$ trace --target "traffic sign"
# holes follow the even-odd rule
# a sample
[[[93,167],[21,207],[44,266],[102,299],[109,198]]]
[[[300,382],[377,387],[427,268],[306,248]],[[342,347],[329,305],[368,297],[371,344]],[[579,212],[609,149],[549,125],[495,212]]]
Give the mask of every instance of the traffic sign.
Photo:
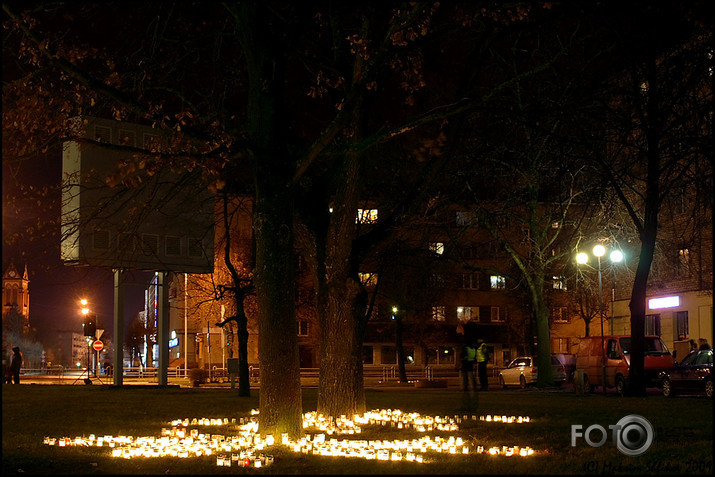
[[[94,350],[99,351],[101,351],[102,350],[104,346],[102,341],[98,340],[95,340],[92,346]]]

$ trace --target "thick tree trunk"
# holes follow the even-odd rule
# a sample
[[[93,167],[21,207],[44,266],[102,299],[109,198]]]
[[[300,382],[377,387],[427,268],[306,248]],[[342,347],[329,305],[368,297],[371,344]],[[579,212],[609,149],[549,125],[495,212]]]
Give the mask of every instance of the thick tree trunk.
[[[287,150],[286,142],[285,105],[283,101],[285,74],[285,37],[280,25],[267,21],[270,14],[264,4],[246,2],[228,5],[237,22],[237,31],[246,60],[249,82],[247,116],[248,143],[255,174],[255,201],[253,222],[256,251],[255,281],[258,310],[260,382],[259,402],[260,406],[259,427],[261,434],[279,436],[284,432],[295,438],[302,434],[302,404],[299,359],[295,311],[295,288],[293,234],[293,198],[288,184],[293,172],[294,162]]]
[[[361,328],[356,326],[355,307],[355,300],[358,290],[358,284],[347,281],[340,292],[336,289],[331,290],[327,299],[327,319],[321,324],[321,355],[317,412],[325,415],[337,417],[343,415],[348,417],[365,412],[365,399],[363,383],[362,338]]]
[[[362,342],[364,326],[363,310],[356,310],[356,304],[360,289],[352,257],[358,196],[359,156],[349,153],[345,158],[344,169],[344,181],[335,196],[335,204],[326,238],[325,273],[318,300],[326,304],[322,309],[321,318],[321,353],[318,402],[318,413],[331,416],[362,414],[365,410],[362,359]]]
[[[536,359],[538,370],[537,382],[536,384],[539,388],[553,385],[553,374],[551,366],[551,349],[549,319],[550,314],[549,309],[544,300],[544,281],[545,273],[541,272],[535,271],[530,281],[530,294],[536,323],[537,343],[537,355]]]
[[[553,385],[553,374],[551,364],[551,350],[549,320],[549,310],[546,304],[543,300],[543,295],[534,296],[534,302],[538,342],[537,347],[538,354],[537,359],[538,370],[537,383],[537,387],[545,387]]]
[[[254,231],[256,239],[256,264],[255,275],[258,304],[260,385],[260,432],[280,436],[284,432],[294,437],[302,435],[302,405],[298,346],[296,329],[294,291],[294,256],[292,243],[292,213],[285,195],[274,193],[266,197],[258,196],[254,215]]]
[[[628,395],[637,396],[646,396],[646,385],[644,372],[645,350],[645,325],[647,290],[647,285],[655,248],[657,224],[657,217],[653,217],[645,221],[645,231],[642,235],[638,266],[636,270],[629,307],[631,314],[631,352],[629,374],[629,384]]]

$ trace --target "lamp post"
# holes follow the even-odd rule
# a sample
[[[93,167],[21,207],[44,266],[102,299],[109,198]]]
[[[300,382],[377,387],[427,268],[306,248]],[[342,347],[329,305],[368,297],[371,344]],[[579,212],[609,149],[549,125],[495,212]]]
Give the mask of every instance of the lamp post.
[[[80,301],[81,308],[80,311],[83,316],[83,328],[85,333],[85,339],[87,343],[87,372],[89,377],[90,363],[90,357],[91,347],[89,338],[87,334],[87,325],[86,321],[89,313],[90,313],[90,309],[88,307],[88,300],[83,297]]]
[[[603,318],[604,312],[602,274],[601,257],[606,254],[606,248],[599,244],[593,247],[592,253],[597,259],[597,264],[599,291],[599,308],[600,320],[601,342],[602,385],[603,393],[606,396],[606,368],[605,345]],[[613,250],[610,254],[610,259],[612,263],[620,262],[623,258],[623,254],[618,250]],[[576,259],[578,264],[586,264],[589,258],[588,254],[582,252],[577,254]]]

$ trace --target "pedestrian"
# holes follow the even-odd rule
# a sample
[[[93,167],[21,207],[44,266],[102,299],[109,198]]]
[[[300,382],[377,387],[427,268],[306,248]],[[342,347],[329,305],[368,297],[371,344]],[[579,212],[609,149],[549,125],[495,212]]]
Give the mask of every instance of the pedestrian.
[[[10,367],[12,374],[14,384],[20,384],[20,371],[22,364],[22,355],[18,346],[12,348],[13,354]]]
[[[701,338],[698,340],[700,344],[699,349],[702,350],[707,350],[711,349],[711,347],[705,338]]]
[[[693,339],[690,339],[689,343],[690,345],[690,352],[696,351],[698,349],[698,345],[696,343]]]
[[[476,352],[476,358],[481,391],[487,391],[488,387],[487,366],[489,358],[489,352],[486,344],[483,339],[478,339],[478,346]]]
[[[471,386],[474,391],[477,391],[476,378],[474,372],[474,364],[476,360],[476,350],[471,340],[467,340],[465,344],[462,348],[461,357],[461,368],[463,387],[464,392],[469,392],[469,384],[471,381]]]
[[[12,372],[10,366],[5,358],[4,360],[3,358],[3,367],[5,375],[4,376],[4,383],[7,384],[11,384],[12,382]]]

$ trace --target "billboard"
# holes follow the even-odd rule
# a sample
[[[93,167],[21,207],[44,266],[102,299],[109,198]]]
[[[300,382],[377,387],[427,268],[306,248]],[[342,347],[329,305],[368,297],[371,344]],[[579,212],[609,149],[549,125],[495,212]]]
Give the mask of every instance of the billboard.
[[[214,261],[214,198],[202,180],[200,171],[174,170],[167,165],[161,168],[141,167],[141,158],[150,157],[145,154],[166,139],[159,131],[147,126],[83,116],[75,121],[79,140],[68,141],[63,144],[62,238],[61,257],[66,265],[82,265],[120,269],[131,269],[196,273],[212,273]],[[139,164],[130,177],[130,184],[114,181],[120,164]]]

